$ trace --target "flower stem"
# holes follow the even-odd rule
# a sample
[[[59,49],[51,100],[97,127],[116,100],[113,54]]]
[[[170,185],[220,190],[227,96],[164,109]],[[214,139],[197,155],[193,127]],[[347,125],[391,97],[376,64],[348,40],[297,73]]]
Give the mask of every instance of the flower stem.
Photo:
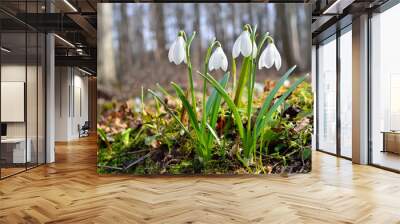
[[[193,40],[196,34],[196,32],[193,32],[192,36],[187,40],[186,49],[186,57],[188,69],[189,83],[191,95],[192,101],[192,105],[193,109],[195,112],[197,111],[195,94],[194,91],[194,86],[192,72],[192,66],[190,58],[190,49],[191,43]],[[183,32],[185,38],[186,38],[186,34]]]
[[[194,90],[194,84],[192,74],[192,66],[190,60],[190,56],[188,56],[187,61],[188,65],[188,69],[189,81],[191,96],[192,100],[192,105],[195,112],[197,111],[196,108],[196,100]]]
[[[232,72],[233,78],[232,93],[232,97],[234,97],[233,94],[235,93],[236,87],[236,62],[234,58],[232,56]]]
[[[205,134],[207,118],[206,107],[206,102],[207,85],[207,81],[208,80],[204,79],[203,84],[203,92],[202,107],[203,112],[202,123],[202,129],[204,130]],[[212,50],[215,45],[216,44],[220,42],[213,40],[209,46],[207,50],[207,51],[204,63],[204,74],[206,74],[208,69],[209,60],[211,56]],[[210,137],[206,135],[206,139],[205,139],[208,143],[208,139]]]

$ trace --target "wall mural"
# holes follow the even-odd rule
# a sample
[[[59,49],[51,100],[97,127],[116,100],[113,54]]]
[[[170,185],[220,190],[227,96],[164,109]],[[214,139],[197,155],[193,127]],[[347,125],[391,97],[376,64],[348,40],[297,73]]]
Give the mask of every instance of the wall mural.
[[[278,174],[305,173],[311,171],[311,142],[313,118],[313,95],[308,74],[311,70],[311,11],[306,4],[271,4],[251,3],[247,4],[215,3],[156,4],[149,3],[99,4],[98,27],[98,173],[126,173],[139,175],[170,174]]]

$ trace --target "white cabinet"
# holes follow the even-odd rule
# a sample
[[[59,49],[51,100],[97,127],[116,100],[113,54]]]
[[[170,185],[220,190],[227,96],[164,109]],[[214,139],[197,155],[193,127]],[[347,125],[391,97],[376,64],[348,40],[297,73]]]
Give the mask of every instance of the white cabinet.
[[[12,148],[12,163],[16,163],[16,164],[20,163],[31,162],[32,160],[32,152],[31,154],[32,143],[31,139],[28,138],[25,143],[25,138],[8,138],[6,139],[2,139],[1,142],[2,145],[6,145],[7,148],[10,147]],[[27,143],[26,152],[25,149],[25,144]]]

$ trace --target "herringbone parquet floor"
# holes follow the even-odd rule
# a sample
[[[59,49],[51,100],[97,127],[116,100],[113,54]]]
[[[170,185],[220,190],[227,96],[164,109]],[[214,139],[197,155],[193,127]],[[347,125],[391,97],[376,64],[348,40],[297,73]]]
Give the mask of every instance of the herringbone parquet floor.
[[[370,223],[375,224],[400,223],[400,175],[381,170],[373,167],[353,165],[348,161],[317,152],[313,153],[313,171],[309,174],[291,176],[287,178],[278,176],[254,177],[243,176],[229,177],[152,177],[100,176],[96,175],[96,142],[92,137],[77,142],[57,145],[57,163],[43,166],[19,175],[0,181],[0,223],[174,223],[350,223]]]

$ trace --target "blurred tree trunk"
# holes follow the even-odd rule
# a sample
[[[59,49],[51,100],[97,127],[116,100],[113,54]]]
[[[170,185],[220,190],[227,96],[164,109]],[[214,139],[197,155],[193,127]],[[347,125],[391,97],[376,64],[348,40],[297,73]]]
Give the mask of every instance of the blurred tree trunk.
[[[121,22],[120,20],[118,28],[119,32],[119,53],[120,63],[119,67],[120,71],[119,73],[120,77],[118,77],[119,81],[122,81],[129,77],[130,66],[132,62],[133,53],[132,50],[132,46],[131,48],[129,33],[130,35],[130,27],[128,22],[129,20],[127,13],[127,9],[124,5],[120,5],[119,9],[121,17]]]
[[[262,36],[266,31],[267,33],[266,28],[263,24],[263,16],[265,16],[265,12],[262,7],[262,6],[258,4],[253,7],[257,7],[255,9],[255,14],[257,22],[257,24],[259,31],[261,34]]]
[[[273,25],[277,29],[276,32],[277,33],[276,37],[280,37],[281,39],[282,46],[279,46],[278,47],[279,52],[280,51],[282,58],[282,67],[283,67],[287,66],[293,62],[291,40],[291,35],[289,35],[293,32],[291,31],[288,32],[287,27],[289,27],[288,20],[287,19],[283,20],[277,22],[282,23],[280,26]],[[285,9],[285,5],[278,5],[277,8],[277,15],[284,15],[284,18],[290,18],[290,15],[286,15]],[[281,47],[281,49],[279,49],[279,47]]]
[[[249,20],[248,23],[253,26],[254,24],[254,17],[252,8],[252,4],[251,3],[247,3],[248,15],[249,16],[248,19]]]
[[[290,51],[292,61],[290,61],[288,66],[292,66],[297,60],[299,68],[304,68],[304,64],[305,60],[302,59],[302,55],[300,53],[300,41],[299,32],[297,24],[298,14],[297,8],[292,7],[288,4],[285,8],[287,21],[288,21],[288,25],[286,26],[287,32],[291,34],[290,42],[287,43],[290,44],[291,53]]]
[[[218,28],[219,12],[217,8],[218,7],[215,7],[218,3],[214,3],[215,5],[209,9],[208,24],[209,22],[210,27],[211,27],[214,34],[214,37],[218,38],[219,35],[218,30],[219,32]]]
[[[135,67],[140,67],[141,63],[140,60],[135,60],[140,57],[145,57],[145,51],[144,46],[145,46],[143,34],[143,28],[144,30],[143,21],[143,17],[144,15],[143,10],[144,10],[142,5],[138,4],[138,6],[136,7],[132,7],[132,11],[131,15],[134,17],[129,19],[130,23],[131,28],[132,26],[131,32],[132,34],[130,35],[131,41],[133,48],[133,58],[132,58],[135,65]],[[143,61],[147,61],[147,58],[143,58],[146,59]]]
[[[230,20],[232,24],[233,38],[232,37],[233,41],[238,34],[238,32],[240,24],[237,24],[236,11],[235,3],[231,3],[233,4],[229,4],[230,8]]]
[[[152,4],[152,20],[151,18],[153,30],[155,34],[156,40],[156,48],[154,52],[155,57],[156,61],[159,61],[164,55],[166,47],[166,42],[165,37],[166,37],[165,33],[164,18],[164,13],[163,4]]]
[[[195,57],[197,57],[197,60],[195,60],[198,66],[202,65],[201,64],[201,58],[200,56],[203,48],[202,45],[202,33],[200,29],[200,17],[201,19],[200,7],[199,3],[194,3],[194,7],[193,9],[194,13],[193,30],[197,32],[198,40],[198,41],[193,42],[194,44],[194,48],[196,52]]]
[[[219,35],[218,38],[222,43],[223,44],[227,44],[226,31],[225,33],[226,27],[225,19],[226,9],[228,7],[223,7],[222,3],[218,3],[216,7],[216,9],[218,13],[219,16],[217,17],[219,18],[217,22],[217,26],[219,31],[218,32]],[[224,45],[223,47],[225,47]]]
[[[175,11],[176,21],[177,29],[180,30],[185,30],[184,12],[184,8],[182,7],[185,7],[181,4],[176,4],[175,7]]]
[[[99,74],[98,78],[101,85],[105,85],[109,86],[117,83],[117,78],[116,76],[114,56],[113,41],[112,32],[111,32],[113,25],[111,18],[113,18],[113,9],[111,4],[101,4],[98,10],[98,14],[99,23],[98,27],[99,43],[99,52],[98,56]]]
[[[238,14],[240,19],[240,23],[241,25],[240,29],[242,32],[242,29],[244,25],[249,23],[249,19],[248,10],[246,8],[247,6],[243,4],[243,6],[238,8]]]

